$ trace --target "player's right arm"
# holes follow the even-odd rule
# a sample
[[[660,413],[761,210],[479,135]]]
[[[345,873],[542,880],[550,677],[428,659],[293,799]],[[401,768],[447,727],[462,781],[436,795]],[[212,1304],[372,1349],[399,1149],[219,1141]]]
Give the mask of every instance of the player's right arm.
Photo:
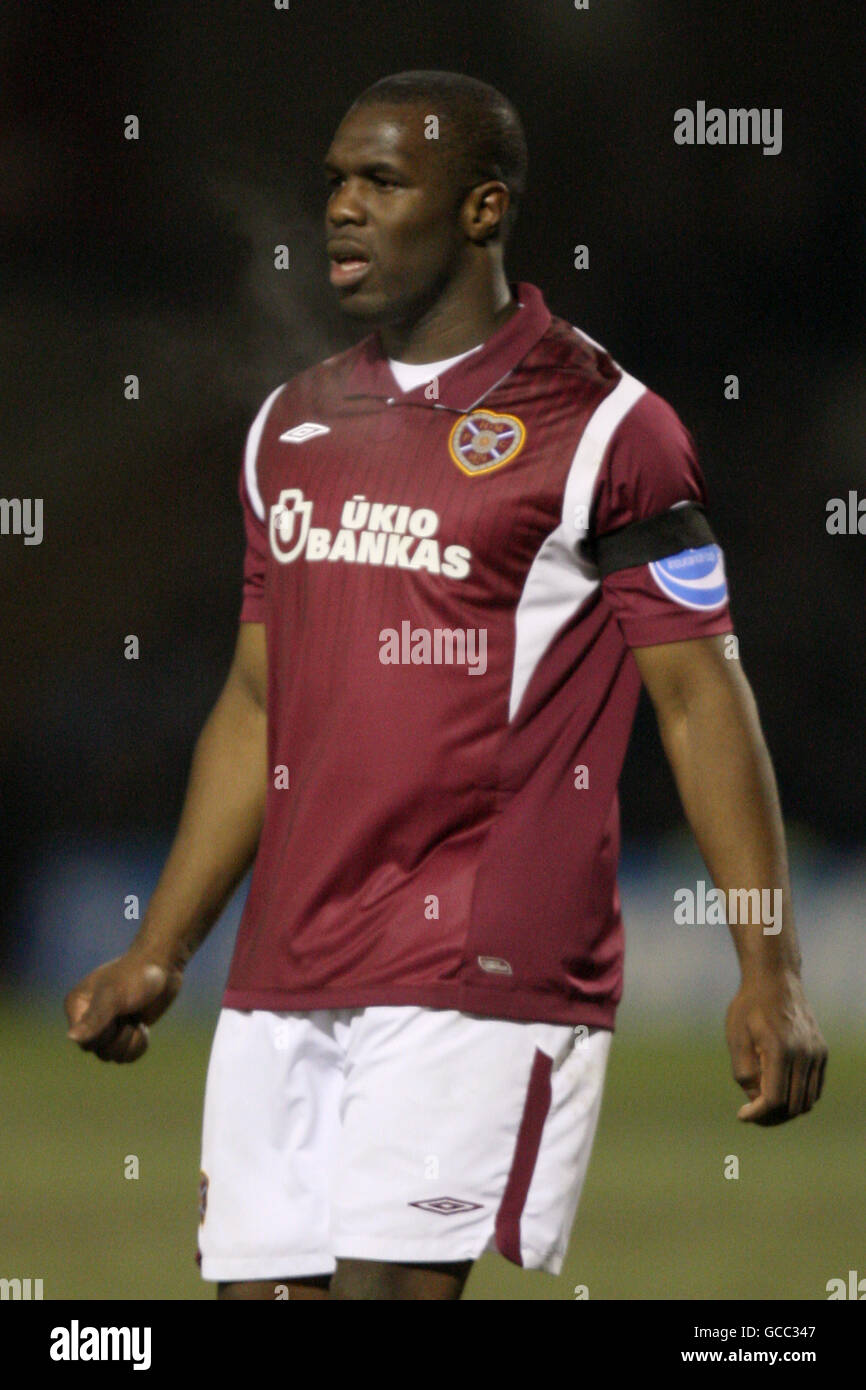
[[[134,1061],[147,1049],[147,1026],[162,1015],[179,992],[186,964],[205,937],[254,858],[263,822],[267,779],[267,659],[263,622],[241,622],[233,661],[223,689],[197,741],[179,824],[171,850],[138,932],[125,954],[93,971],[70,991],[65,1000],[70,1038],[103,1060]]]

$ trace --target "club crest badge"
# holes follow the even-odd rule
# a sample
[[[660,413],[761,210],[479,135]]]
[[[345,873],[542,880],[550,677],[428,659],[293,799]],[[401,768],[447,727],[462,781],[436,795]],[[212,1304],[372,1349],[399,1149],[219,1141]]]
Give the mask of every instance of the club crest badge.
[[[479,410],[463,416],[456,422],[450,434],[448,444],[451,458],[464,473],[471,476],[492,471],[513,460],[523,447],[526,436],[525,426],[516,416]]]

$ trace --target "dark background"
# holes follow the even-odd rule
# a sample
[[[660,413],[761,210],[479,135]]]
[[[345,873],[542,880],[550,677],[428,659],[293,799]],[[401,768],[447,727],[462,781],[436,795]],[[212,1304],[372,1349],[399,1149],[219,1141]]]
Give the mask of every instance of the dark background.
[[[466,71],[501,88],[522,114],[530,147],[530,185],[507,258],[509,278],[539,284],[551,310],[588,331],[628,370],[669,400],[695,436],[709,489],[712,521],[726,552],[742,658],[758,698],[790,825],[804,838],[853,853],[865,839],[863,595],[866,537],[826,534],[826,501],[866,487],[866,365],[864,361],[863,24],[856,5],[617,3],[528,0],[510,4],[293,2],[287,13],[267,3],[70,3],[5,13],[0,90],[0,240],[3,254],[2,495],[44,498],[44,541],[39,547],[1,536],[3,688],[1,746],[4,923],[20,932],[15,906],[45,846],[68,838],[171,831],[179,811],[193,743],[224,678],[236,631],[243,540],[236,481],[245,433],[263,397],[281,380],[362,336],[343,323],[326,278],[321,160],[340,117],[361,89],[390,71],[431,67]],[[683,820],[644,702],[622,787],[625,834],[637,841],[669,832]],[[754,147],[679,147],[673,142],[674,110],[697,104],[783,108],[783,148],[775,158]],[[274,244],[289,244],[291,270],[273,269]],[[124,400],[124,376],[140,375],[141,400]],[[574,244],[589,245],[590,270],[573,269]],[[127,633],[140,636],[141,660],[123,659]],[[740,401],[724,400],[725,374],[739,375]],[[142,138],[124,140],[123,120],[138,114]]]

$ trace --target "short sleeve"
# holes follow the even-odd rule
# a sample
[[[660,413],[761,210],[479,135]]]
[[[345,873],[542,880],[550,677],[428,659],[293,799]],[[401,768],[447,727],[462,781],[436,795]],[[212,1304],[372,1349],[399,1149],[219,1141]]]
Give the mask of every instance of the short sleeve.
[[[707,507],[707,493],[692,437],[670,405],[652,391],[645,391],[613,433],[603,459],[593,499],[591,529],[595,538],[608,537],[657,519],[667,535],[677,531],[669,524],[677,509],[689,503],[688,512]],[[677,546],[660,546],[662,553],[651,561],[616,569],[602,578],[602,592],[617,619],[627,643],[636,647],[733,632],[722,548],[713,540],[712,544]]]
[[[265,619],[265,582],[269,553],[265,507],[259,487],[259,455],[262,438],[273,402],[283,389],[281,384],[268,397],[261,407],[248,433],[238,483],[238,489],[243,513],[246,543],[243,566],[242,596],[240,621],[259,622]]]
[[[243,565],[242,596],[240,622],[264,622],[264,597],[265,577],[268,555],[268,549],[265,525],[254,510],[248,492],[244,466],[240,470],[239,490],[243,512],[246,541]]]

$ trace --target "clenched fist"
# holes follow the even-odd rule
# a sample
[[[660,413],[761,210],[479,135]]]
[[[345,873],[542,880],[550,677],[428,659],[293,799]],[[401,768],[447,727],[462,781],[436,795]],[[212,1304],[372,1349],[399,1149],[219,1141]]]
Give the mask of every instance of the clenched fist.
[[[102,1061],[134,1062],[146,1051],[149,1039],[148,1025],[156,1021],[172,1003],[182,984],[182,970],[156,963],[131,948],[126,954],[99,967],[73,988],[65,998],[65,1008],[70,1027],[66,1035],[84,1050],[94,1052]]]

